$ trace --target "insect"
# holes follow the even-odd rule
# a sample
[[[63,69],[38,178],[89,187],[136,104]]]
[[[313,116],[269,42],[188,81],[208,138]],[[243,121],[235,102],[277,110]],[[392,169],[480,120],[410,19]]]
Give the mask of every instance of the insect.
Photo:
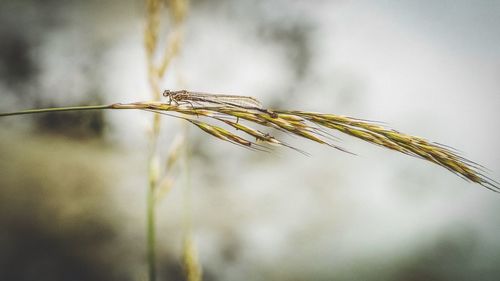
[[[169,90],[165,90],[162,95],[169,98],[169,104],[174,103],[178,105],[181,103],[189,103],[194,109],[193,103],[203,103],[215,105],[223,105],[246,109],[250,110],[254,110],[266,113],[273,118],[278,118],[277,114],[267,109],[265,109],[260,101],[252,97],[244,96],[232,95],[214,94],[198,92],[192,92],[184,90],[173,91]]]

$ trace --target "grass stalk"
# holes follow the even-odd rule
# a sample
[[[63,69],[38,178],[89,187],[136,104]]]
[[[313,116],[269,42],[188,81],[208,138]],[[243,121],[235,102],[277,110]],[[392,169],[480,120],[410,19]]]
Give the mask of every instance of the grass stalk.
[[[94,106],[81,106],[63,107],[45,108],[16,111],[14,112],[0,113],[0,117],[6,116],[23,115],[29,114],[44,113],[54,112],[71,111],[97,110],[104,109],[113,109],[113,105],[98,105]]]
[[[148,279],[152,281],[156,280],[156,222],[155,197],[156,183],[150,182],[148,189],[147,196],[147,214],[146,212],[147,220],[146,230],[147,236],[147,253],[148,275]]]
[[[147,200],[147,256],[148,272],[149,280],[156,280],[156,250],[155,252],[156,244],[156,231],[155,202],[154,204],[155,198],[155,190],[154,185],[150,185],[148,189]]]
[[[144,33],[144,44],[147,61],[148,79],[153,99],[157,103],[161,97],[160,85],[165,76],[167,70],[180,48],[182,33],[181,28],[184,18],[187,6],[186,1],[176,1],[172,0],[168,2],[169,6],[168,8],[171,16],[171,22],[173,29],[167,39],[167,43],[164,49],[162,57],[159,61],[155,60],[158,51],[162,49],[159,43],[160,33],[161,9],[166,7],[166,3],[160,0],[146,0],[146,23]],[[149,185],[147,193],[147,225],[146,229],[147,235],[147,248],[149,280],[156,281],[156,254],[155,250],[156,242],[155,228],[156,220],[156,216],[155,212],[157,200],[156,199],[160,175],[159,170],[159,158],[157,146],[161,122],[160,115],[154,114],[152,122],[152,133],[150,139],[151,150],[149,157]]]
[[[160,114],[185,120],[214,137],[249,149],[258,151],[267,150],[266,145],[275,145],[287,147],[303,153],[302,151],[275,138],[271,135],[251,128],[238,122],[252,123],[288,133],[347,152],[344,148],[338,146],[328,141],[336,138],[324,129],[334,130],[385,148],[422,159],[441,166],[468,181],[476,183],[493,191],[500,193],[500,183],[487,176],[486,169],[482,166],[465,158],[451,147],[437,143],[428,141],[423,138],[406,134],[390,128],[381,126],[378,123],[340,115],[288,110],[273,110],[277,117],[271,117],[267,114],[259,111],[231,106],[205,107],[193,107],[189,105],[176,105],[159,101],[147,101],[130,103],[117,103],[109,105],[83,106],[33,109],[4,113],[0,113],[0,117],[5,116],[51,112],[66,111],[110,109],[130,109],[150,111],[156,113],[153,120],[153,134],[151,134],[150,168],[155,167],[153,160],[156,156],[157,144],[159,129]],[[150,178],[154,175],[155,179],[150,179],[150,192],[154,192],[160,176],[156,166],[154,173],[150,169]],[[243,137],[213,123],[209,121],[216,121],[227,125],[243,133]],[[148,200],[148,204],[155,202]]]
[[[183,207],[184,211],[183,216],[184,227],[183,250],[183,263],[185,274],[187,281],[202,281],[202,269],[198,257],[196,245],[193,236],[192,211],[192,190],[190,164],[190,145],[188,141],[188,127],[185,126],[184,134],[185,138],[183,158],[184,182]]]

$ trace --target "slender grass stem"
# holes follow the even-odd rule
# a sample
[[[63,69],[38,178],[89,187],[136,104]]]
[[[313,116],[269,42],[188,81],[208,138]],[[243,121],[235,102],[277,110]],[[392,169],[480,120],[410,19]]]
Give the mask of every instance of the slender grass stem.
[[[73,111],[93,110],[106,109],[114,109],[113,105],[98,105],[94,106],[82,106],[64,107],[46,108],[36,109],[32,109],[19,111],[3,113],[0,113],[0,117],[7,116],[21,115],[30,114],[43,113],[52,112]]]
[[[146,227],[146,238],[147,256],[148,278],[149,281],[156,281],[156,205],[156,200],[159,172],[159,166],[157,152],[156,150],[159,131],[155,131],[150,140],[151,150],[149,156],[149,178],[147,194],[146,211],[147,220]],[[152,120],[155,122],[156,119]]]
[[[147,249],[148,281],[156,281],[157,274],[156,273],[156,221],[156,192],[158,185],[158,155],[157,146],[160,129],[160,119],[158,115],[154,115],[152,120],[153,126],[153,130],[150,141],[151,149],[149,157],[149,185],[147,193],[147,226],[146,230],[147,236]]]
[[[156,243],[156,234],[155,201],[155,190],[156,184],[151,182],[148,189],[147,200],[147,256],[148,272],[149,280],[152,281],[156,280],[156,253],[155,249]]]

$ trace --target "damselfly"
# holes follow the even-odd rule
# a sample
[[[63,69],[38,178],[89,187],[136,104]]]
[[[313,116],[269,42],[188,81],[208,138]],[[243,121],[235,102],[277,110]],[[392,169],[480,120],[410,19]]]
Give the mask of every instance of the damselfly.
[[[266,113],[270,115],[271,117],[276,118],[277,114],[263,107],[261,102],[253,97],[232,95],[214,94],[198,92],[192,92],[184,90],[173,91],[169,90],[165,90],[162,95],[169,98],[169,104],[173,103],[178,104],[185,103],[190,104],[194,109],[195,107],[192,103],[198,103],[214,105],[222,105],[245,109],[258,111]]]

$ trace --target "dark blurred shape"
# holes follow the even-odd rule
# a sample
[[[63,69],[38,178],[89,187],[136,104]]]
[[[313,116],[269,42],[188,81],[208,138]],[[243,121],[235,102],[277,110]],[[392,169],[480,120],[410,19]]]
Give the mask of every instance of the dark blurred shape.
[[[158,276],[159,276],[158,280],[187,280],[185,277],[184,271],[182,267],[182,262],[169,256],[164,256],[160,258],[161,262],[159,263],[158,272]]]
[[[260,27],[260,33],[262,37],[267,40],[271,40],[283,46],[289,59],[288,61],[292,68],[297,80],[305,77],[311,61],[312,53],[310,45],[309,33],[313,30],[311,26],[304,22],[287,22],[280,24],[279,23],[271,24],[265,22]]]
[[[500,269],[498,265],[500,254],[492,255],[499,246],[493,247],[489,253],[484,251],[485,242],[482,239],[481,235],[469,227],[455,227],[451,226],[448,232],[442,234],[433,241],[430,241],[418,250],[408,259],[399,266],[398,272],[395,276],[394,280],[406,280],[410,281],[431,280],[497,280],[500,275]]]
[[[5,84],[11,87],[16,87],[23,83],[28,83],[36,73],[36,68],[34,63],[29,54],[31,50],[31,46],[26,38],[20,34],[12,31],[1,29],[0,30],[0,76]]]
[[[6,232],[2,238],[2,259],[0,273],[1,280],[106,280],[125,280],[123,275],[119,278],[109,267],[107,263],[98,263],[93,254],[97,254],[96,248],[102,248],[114,239],[115,232],[110,225],[103,224],[97,217],[86,221],[80,221],[81,225],[75,225],[75,228],[68,231],[59,233],[46,225],[42,225],[33,220],[33,215],[28,212],[22,213],[8,213],[10,216],[1,216],[1,226]]]
[[[93,111],[58,112],[44,114],[36,116],[35,121],[39,131],[50,134],[63,136],[77,139],[86,138],[98,138],[103,136],[106,128],[106,119],[103,110],[95,110]],[[41,107],[54,107],[57,105],[47,105]]]
[[[130,173],[125,154],[120,151],[112,149],[96,140],[84,142],[50,136],[42,134],[25,136],[13,133],[0,137],[0,211],[0,280],[34,280],[41,281],[74,280],[80,281],[89,280],[121,281],[136,280],[146,272],[142,221],[135,221],[125,216],[121,207],[131,207],[120,205],[114,196],[121,196],[120,177]],[[159,280],[185,280],[180,258],[169,251],[163,252],[164,247],[158,246],[158,270]],[[134,225],[132,232],[129,225]]]
[[[38,73],[38,62],[33,55],[34,51],[40,42],[48,27],[53,26],[58,21],[57,10],[60,5],[58,1],[39,1],[27,0],[23,1],[5,0],[0,2],[0,83],[15,90],[16,96],[26,95],[30,93],[25,89],[32,85]]]
[[[117,244],[119,214],[110,204],[110,186],[104,175],[113,171],[112,167],[106,166],[109,157],[103,149],[99,150],[94,146],[52,138],[29,138],[6,136],[0,139],[0,219],[0,280],[133,280],[126,268],[121,268],[127,260],[124,254],[127,250]]]

